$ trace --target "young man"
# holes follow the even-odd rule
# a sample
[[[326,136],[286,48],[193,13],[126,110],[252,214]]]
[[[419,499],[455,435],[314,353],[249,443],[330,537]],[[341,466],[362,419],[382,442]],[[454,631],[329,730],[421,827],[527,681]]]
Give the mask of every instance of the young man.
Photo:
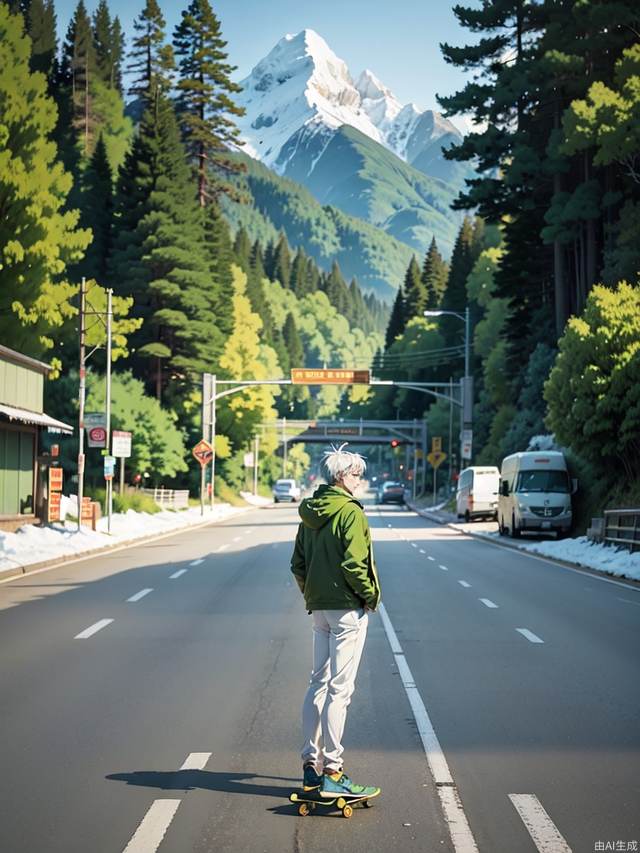
[[[353,496],[367,465],[359,454],[344,451],[344,444],[325,452],[324,462],[329,475],[329,485],[321,485],[310,499],[302,500],[299,511],[302,520],[297,533],[291,567],[313,621],[313,667],[309,686],[303,702],[303,787],[305,791],[316,790],[324,797],[374,796],[380,792],[379,788],[355,785],[344,772],[342,739],[346,718],[365,641],[369,611],[374,611],[380,602],[380,588],[373,557],[369,527],[363,507]]]

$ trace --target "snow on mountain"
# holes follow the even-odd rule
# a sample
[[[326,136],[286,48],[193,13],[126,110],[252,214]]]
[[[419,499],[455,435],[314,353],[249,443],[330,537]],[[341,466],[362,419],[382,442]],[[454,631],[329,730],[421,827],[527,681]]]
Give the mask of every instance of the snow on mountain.
[[[285,35],[241,83],[243,90],[237,101],[247,112],[238,122],[246,152],[281,173],[286,171],[302,142],[309,148],[313,136],[320,136],[313,143],[313,149],[320,151],[336,129],[345,124],[352,126],[410,163],[419,159],[430,164],[441,156],[440,146],[432,147],[441,136],[447,143],[462,137],[453,124],[434,111],[420,109],[414,104],[404,105],[368,68],[354,81],[345,62],[336,56],[322,37],[309,28],[295,35]]]

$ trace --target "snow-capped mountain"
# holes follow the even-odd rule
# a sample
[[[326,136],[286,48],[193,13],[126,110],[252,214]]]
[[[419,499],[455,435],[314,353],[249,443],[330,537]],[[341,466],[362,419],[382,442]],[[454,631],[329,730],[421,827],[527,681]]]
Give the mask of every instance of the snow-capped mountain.
[[[455,166],[442,158],[441,147],[463,137],[452,123],[433,110],[421,110],[414,104],[403,105],[387,87],[369,70],[363,71],[354,81],[345,62],[336,56],[321,36],[312,30],[306,29],[295,35],[285,35],[241,83],[244,92],[236,99],[247,112],[238,122],[245,145],[245,151],[282,174],[298,172],[291,160],[296,157],[300,144],[309,148],[312,136],[315,159],[322,151],[321,141],[328,143],[334,131],[344,125],[351,126],[427,174],[448,180]]]

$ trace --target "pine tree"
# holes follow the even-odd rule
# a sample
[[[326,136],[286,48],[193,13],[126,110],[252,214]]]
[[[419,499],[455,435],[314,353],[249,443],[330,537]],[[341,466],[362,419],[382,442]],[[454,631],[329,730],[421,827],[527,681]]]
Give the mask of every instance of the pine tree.
[[[314,293],[319,289],[320,279],[320,272],[315,262],[312,258],[308,258],[307,266],[306,283],[307,293]]]
[[[465,216],[455,241],[446,288],[442,301],[442,309],[463,314],[467,306],[466,280],[482,248],[480,234],[471,218]],[[457,318],[445,316],[442,320],[442,329],[448,345],[454,345],[460,342],[464,333],[464,329]]]
[[[290,287],[291,269],[290,249],[285,234],[281,233],[275,248],[273,258],[273,271],[270,277],[273,280],[277,280],[287,289]]]
[[[342,275],[338,262],[334,261],[330,272],[325,281],[324,289],[331,304],[335,307],[339,314],[347,316],[349,312],[349,296],[347,286]]]
[[[283,328],[282,334],[288,357],[289,370],[293,368],[304,367],[305,362],[303,345],[292,313],[288,313]],[[311,397],[307,386],[291,386],[286,388],[283,397],[288,406],[289,415],[295,417],[305,417],[307,413],[307,403]]]
[[[119,228],[111,261],[111,276],[115,288],[126,288],[135,297],[135,311],[145,322],[132,344],[135,348],[132,361],[137,373],[150,378],[144,361],[152,357],[154,365],[154,387],[159,398],[168,386],[169,395],[178,406],[186,399],[180,386],[202,372],[214,369],[224,347],[224,336],[216,322],[216,292],[212,284],[209,262],[205,249],[205,235],[202,214],[193,193],[190,172],[172,103],[166,98],[159,98],[156,110],[145,110],[136,141],[121,173],[115,212],[121,224],[132,223],[132,230]]]
[[[244,110],[233,103],[232,96],[241,91],[241,87],[231,81],[231,75],[236,68],[227,62],[226,43],[222,37],[220,23],[207,0],[192,0],[174,34],[175,51],[179,59],[178,101],[182,126],[188,150],[197,165],[199,203],[203,207],[208,199],[230,190],[219,175],[231,176],[243,170],[242,164],[228,156],[228,149],[239,145],[239,131],[231,117],[244,115]]]
[[[118,91],[120,95],[124,94],[122,76],[122,64],[125,57],[125,38],[121,23],[118,16],[114,16],[111,31],[111,49],[110,86]]]
[[[387,327],[385,337],[385,350],[389,349],[397,337],[403,333],[405,325],[404,321],[405,315],[403,287],[399,286]]]
[[[426,291],[426,301],[425,308],[429,310],[434,310],[440,307],[447,287],[447,283],[449,275],[449,266],[443,259],[437,247],[435,237],[433,237],[425,258],[422,271],[421,279]]]
[[[94,126],[91,108],[91,84],[96,73],[96,57],[91,22],[83,0],[79,0],[73,17],[69,25],[63,51],[63,73],[67,78],[70,90],[71,102],[71,123],[79,139],[85,156],[89,155]]]
[[[205,247],[211,273],[211,279],[214,290],[215,316],[215,324],[225,342],[233,330],[233,316],[229,310],[234,294],[233,278],[231,266],[234,260],[232,247],[228,225],[219,208],[215,202],[211,202],[207,207],[205,213]]]
[[[171,77],[175,64],[172,47],[165,44],[165,21],[157,0],[145,0],[145,7],[134,22],[134,30],[136,34],[132,42],[128,71],[135,76],[128,92],[143,100],[145,106],[156,99],[156,94],[161,95],[167,93],[171,86]]]
[[[265,295],[264,284],[266,278],[264,268],[262,250],[259,241],[255,241],[251,251],[250,263],[246,286],[246,295],[250,300],[253,312],[262,319],[262,342],[271,346],[274,340],[274,322],[272,313]]]
[[[296,295],[300,298],[307,294],[307,259],[303,249],[298,247],[293,263],[291,273],[291,288]]]
[[[97,143],[88,165],[82,176],[81,197],[81,225],[90,229],[93,236],[84,258],[73,270],[76,277],[84,276],[88,279],[94,279],[100,283],[107,282],[107,264],[111,245],[113,218],[113,178],[102,134]]]
[[[56,146],[50,139],[56,120],[55,104],[47,94],[45,78],[30,71],[30,41],[23,33],[23,20],[18,16],[11,15],[6,4],[0,2],[0,109],[3,142],[0,151],[0,192],[3,214],[0,220],[0,339],[26,354],[39,357],[52,346],[56,330],[77,311],[69,302],[77,290],[65,277],[66,266],[79,259],[90,240],[90,234],[77,228],[78,212],[65,208],[72,179],[58,160]]]
[[[93,17],[94,46],[96,57],[96,70],[101,80],[107,85],[111,85],[112,61],[112,23],[107,0],[100,0]]]
[[[30,66],[31,70],[43,73],[47,77],[50,93],[57,74],[57,62],[56,58],[57,50],[56,18],[53,0],[29,0],[25,10],[25,20],[27,31],[32,43]]]
[[[236,234],[233,247],[234,255],[237,263],[247,274],[249,270],[251,262],[251,243],[247,232],[242,226]]]
[[[427,303],[427,291],[422,281],[420,268],[414,255],[411,259],[405,275],[403,290],[404,296],[404,326],[414,317],[421,317]]]

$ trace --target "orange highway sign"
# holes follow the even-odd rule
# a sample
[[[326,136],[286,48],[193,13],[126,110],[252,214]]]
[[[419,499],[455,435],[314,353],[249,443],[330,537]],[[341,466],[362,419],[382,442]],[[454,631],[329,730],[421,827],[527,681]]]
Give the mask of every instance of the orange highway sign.
[[[352,370],[354,369],[319,369],[291,368],[291,380],[293,384],[370,384],[370,370],[366,369]]]
[[[203,467],[210,463],[213,458],[213,449],[210,443],[203,439],[202,439],[193,447],[192,452],[193,456],[198,460]]]

